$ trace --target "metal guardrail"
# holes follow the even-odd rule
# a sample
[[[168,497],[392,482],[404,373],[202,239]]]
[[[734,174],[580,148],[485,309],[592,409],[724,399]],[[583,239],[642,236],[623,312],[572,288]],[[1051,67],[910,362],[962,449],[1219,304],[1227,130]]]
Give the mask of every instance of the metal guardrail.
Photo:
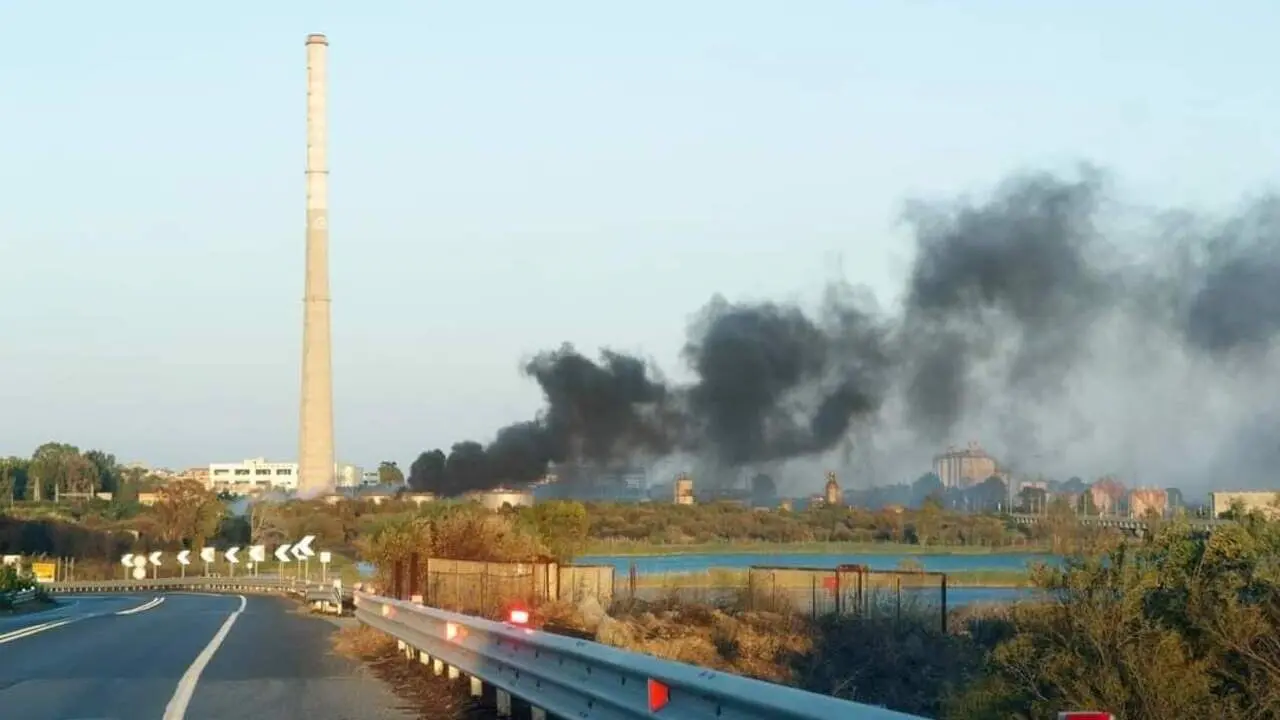
[[[6,593],[0,593],[0,599],[6,600],[6,604],[12,607],[32,601],[36,598],[37,592],[35,588],[31,588],[21,591],[14,591]]]
[[[43,589],[52,594],[153,591],[158,590],[195,590],[209,592],[249,592],[286,593],[304,591],[308,585],[290,578],[245,576],[241,577],[215,577],[155,578],[149,579],[70,581],[43,584]]]
[[[538,715],[597,720],[637,720],[661,711],[661,717],[682,720],[923,720],[917,717],[792,688],[622,650],[592,642],[422,606],[414,603],[356,592],[356,616],[361,623],[391,635],[419,654],[421,662],[433,664],[437,675],[447,666],[451,678],[463,673],[471,678],[473,694],[487,683],[496,691],[499,709],[509,709],[512,697],[528,702]]]

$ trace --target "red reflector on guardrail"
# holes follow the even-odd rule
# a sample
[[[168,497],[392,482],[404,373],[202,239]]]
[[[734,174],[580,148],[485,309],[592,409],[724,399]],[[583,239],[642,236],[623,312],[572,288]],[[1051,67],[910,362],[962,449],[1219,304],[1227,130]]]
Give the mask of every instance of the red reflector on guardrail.
[[[651,678],[648,681],[648,703],[650,712],[657,712],[666,706],[669,702],[669,688],[664,684]]]

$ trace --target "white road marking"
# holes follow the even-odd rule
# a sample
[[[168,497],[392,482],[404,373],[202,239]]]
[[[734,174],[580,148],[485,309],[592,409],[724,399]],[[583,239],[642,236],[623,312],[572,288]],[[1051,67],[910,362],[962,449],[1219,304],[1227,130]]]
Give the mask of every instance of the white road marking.
[[[1,635],[0,636],[0,645],[62,626],[73,622],[72,618],[67,620],[53,621],[27,627]]]
[[[244,610],[247,603],[245,596],[239,595],[240,607],[230,615],[208,644],[195,659],[180,680],[174,694],[165,708],[163,720],[183,720],[201,674],[229,633],[235,621]]]
[[[136,607],[129,609],[116,612],[115,615],[130,615],[146,611],[159,605],[164,602],[164,597],[157,597]]]

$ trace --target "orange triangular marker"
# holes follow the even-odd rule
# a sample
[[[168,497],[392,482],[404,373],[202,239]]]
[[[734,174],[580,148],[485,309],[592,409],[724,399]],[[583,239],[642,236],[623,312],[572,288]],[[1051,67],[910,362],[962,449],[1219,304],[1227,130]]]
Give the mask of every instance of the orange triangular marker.
[[[650,712],[655,713],[665,707],[669,702],[669,688],[664,684],[651,678],[648,681],[648,703]]]

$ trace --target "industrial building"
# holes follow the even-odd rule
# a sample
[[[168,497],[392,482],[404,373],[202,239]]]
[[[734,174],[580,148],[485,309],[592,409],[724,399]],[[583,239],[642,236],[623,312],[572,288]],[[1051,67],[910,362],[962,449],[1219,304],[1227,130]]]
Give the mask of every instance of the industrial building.
[[[590,463],[570,463],[550,464],[545,477],[533,485],[538,498],[555,499],[569,499],[591,502],[646,502],[649,498],[649,475],[645,469],[628,465],[611,465],[603,466]]]
[[[843,495],[835,472],[829,471],[826,475],[827,480],[824,486],[823,498],[825,505],[833,507],[843,505]]]
[[[933,470],[946,488],[967,488],[980,483],[993,476],[999,477],[1007,483],[1008,479],[995,460],[975,442],[971,442],[963,449],[949,448],[947,452],[934,457],[933,462]]]
[[[207,476],[208,487],[215,492],[228,492],[239,495],[252,495],[271,490],[296,491],[298,486],[299,463],[293,462],[272,462],[261,456],[234,463],[209,463]],[[364,472],[361,467],[349,464],[336,464],[335,473],[340,487],[354,487],[360,484]]]
[[[694,484],[692,479],[687,473],[682,473],[675,479],[673,502],[678,505],[692,505],[695,503],[694,490]]]
[[[1210,493],[1210,502],[1212,510],[1212,517],[1217,518],[1231,510],[1233,505],[1240,504],[1245,512],[1258,512],[1270,518],[1280,517],[1280,491],[1274,490],[1239,490],[1235,491],[1216,491]]]
[[[506,506],[513,508],[528,507],[534,504],[534,496],[532,491],[500,488],[489,490],[468,492],[463,496],[465,500],[478,503],[489,510],[499,510]]]

